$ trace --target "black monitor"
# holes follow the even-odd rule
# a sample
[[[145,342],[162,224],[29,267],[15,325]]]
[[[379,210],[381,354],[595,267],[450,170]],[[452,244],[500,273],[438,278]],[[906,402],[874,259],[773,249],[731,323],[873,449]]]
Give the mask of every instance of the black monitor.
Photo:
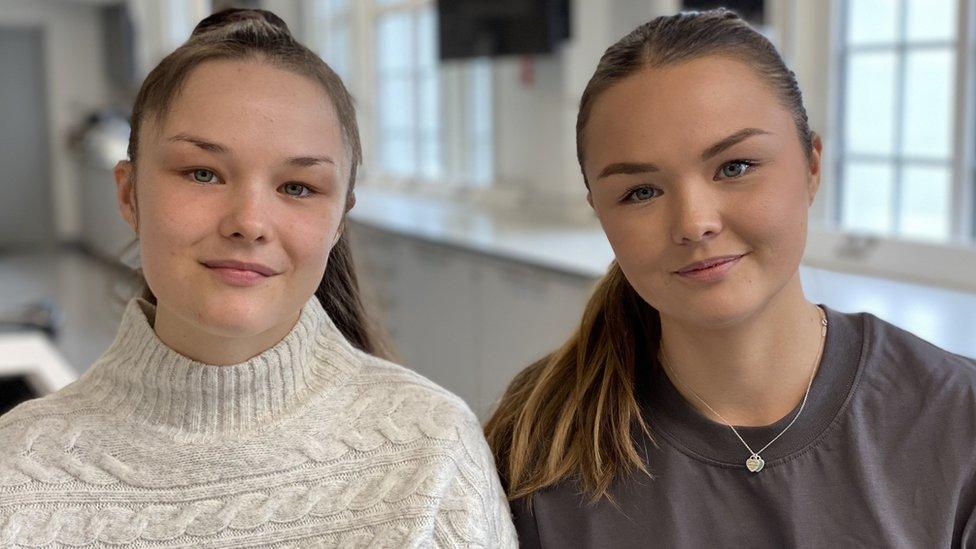
[[[441,60],[461,59],[487,56],[491,57],[511,55],[544,54],[553,52],[560,43],[570,36],[570,0],[438,0],[437,5],[438,14],[439,54]]]

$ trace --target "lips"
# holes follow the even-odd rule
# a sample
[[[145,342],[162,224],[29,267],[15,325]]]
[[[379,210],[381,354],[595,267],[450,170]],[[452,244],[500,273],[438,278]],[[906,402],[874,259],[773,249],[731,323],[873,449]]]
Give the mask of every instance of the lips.
[[[734,255],[718,256],[694,263],[686,266],[675,272],[679,274],[702,270],[735,260],[745,255],[746,254],[738,254]]]
[[[222,268],[235,269],[245,271],[252,271],[260,274],[264,276],[272,276],[278,273],[275,270],[265,265],[258,263],[244,262],[233,260],[209,260],[202,263],[209,268]]]

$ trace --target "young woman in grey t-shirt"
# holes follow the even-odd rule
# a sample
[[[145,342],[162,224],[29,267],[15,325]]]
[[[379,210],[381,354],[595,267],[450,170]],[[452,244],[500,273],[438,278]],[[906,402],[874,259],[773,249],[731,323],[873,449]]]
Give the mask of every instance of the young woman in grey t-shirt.
[[[656,18],[608,48],[583,94],[577,124],[578,157],[591,204],[617,257],[588,303],[577,332],[562,347],[522,372],[512,383],[486,428],[524,547],[976,547],[976,363],[936,347],[869,314],[846,314],[806,300],[798,272],[807,236],[808,211],[820,186],[822,141],[809,127],[797,81],[769,41],[729,11],[720,10]]]

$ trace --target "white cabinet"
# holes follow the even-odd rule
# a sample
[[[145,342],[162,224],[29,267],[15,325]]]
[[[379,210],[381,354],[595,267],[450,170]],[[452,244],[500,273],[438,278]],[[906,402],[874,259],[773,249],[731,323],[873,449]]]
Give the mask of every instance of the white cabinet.
[[[517,372],[562,344],[577,325],[593,281],[446,245],[428,242],[353,222],[351,232],[353,251],[367,304],[376,311],[391,336],[400,362],[463,398],[482,419],[486,419],[492,404]]]
[[[481,353],[479,360],[479,389],[477,400],[470,404],[480,416],[486,414],[514,376],[524,368],[562,345],[579,323],[592,281],[534,267],[510,262],[485,258],[482,262]]]
[[[394,293],[398,306],[391,316],[390,321],[397,331],[396,343],[402,354],[404,364],[467,400],[477,392],[478,306],[477,270],[475,265],[466,258],[446,248],[415,241],[408,241],[399,266],[401,270]]]

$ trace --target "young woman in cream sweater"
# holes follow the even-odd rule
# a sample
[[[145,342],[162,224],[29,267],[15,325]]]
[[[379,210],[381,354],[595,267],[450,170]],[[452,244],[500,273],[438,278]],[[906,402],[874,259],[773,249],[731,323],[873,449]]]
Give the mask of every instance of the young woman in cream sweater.
[[[147,77],[134,104],[128,158],[115,169],[121,213],[138,236],[146,287],[142,295],[129,300],[115,342],[80,379],[53,395],[24,403],[0,418],[0,546],[371,547],[515,547],[513,527],[487,445],[474,415],[461,400],[413,372],[374,356],[381,351],[363,313],[344,229],[346,215],[355,202],[353,184],[362,155],[352,100],[339,78],[319,57],[294,40],[282,20],[262,10],[228,10],[202,20],[186,43],[164,59]]]

